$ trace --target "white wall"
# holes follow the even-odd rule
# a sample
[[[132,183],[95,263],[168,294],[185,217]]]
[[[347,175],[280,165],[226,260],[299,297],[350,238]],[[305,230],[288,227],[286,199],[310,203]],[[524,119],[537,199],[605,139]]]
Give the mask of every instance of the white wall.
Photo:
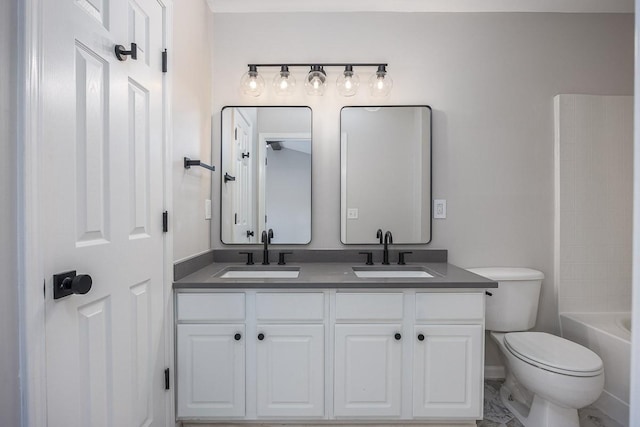
[[[0,272],[2,276],[0,306],[0,367],[0,426],[20,426],[20,397],[19,376],[18,327],[17,247],[17,219],[16,212],[17,200],[16,165],[17,161],[16,142],[16,110],[17,78],[16,74],[17,56],[17,1],[2,1],[0,5],[0,201]]]
[[[211,158],[211,98],[212,94],[211,63],[211,36],[212,15],[204,0],[191,0],[182,2],[174,8],[174,32],[172,52],[171,72],[173,88],[172,116],[174,161],[173,168],[173,212],[170,216],[170,224],[174,233],[174,260],[180,260],[211,249],[211,222],[205,219],[205,199],[211,199],[211,171],[196,166],[186,171],[183,166],[183,157],[188,157],[200,160],[208,164],[219,165],[219,151]],[[219,198],[212,202],[212,211],[219,211]]]
[[[632,233],[633,157],[633,96],[616,96],[560,95],[555,99],[556,121],[556,203],[555,268],[559,312],[602,312],[631,311]]]
[[[293,69],[301,93],[283,101],[269,92],[256,99],[243,98],[238,91],[238,82],[250,62],[385,61],[395,82],[388,104],[427,104],[433,107],[433,197],[447,199],[448,219],[433,221],[433,242],[423,248],[448,248],[450,262],[464,267],[501,265],[533,267],[546,273],[537,327],[558,332],[553,277],[553,97],[559,93],[630,95],[633,90],[633,16],[624,14],[430,13],[421,14],[359,13],[319,14],[292,13],[288,14],[214,14],[214,152],[219,152],[219,112],[222,105],[245,104],[278,105],[310,105],[313,109],[313,239],[308,248],[339,248],[339,207],[339,111],[343,105],[373,104],[364,91],[350,99],[338,98],[332,86],[323,97],[315,99],[302,94],[303,69]],[[213,247],[221,247],[217,228],[213,226]],[[340,69],[328,69],[330,82],[334,82]],[[266,70],[265,79],[269,84],[274,74]]]

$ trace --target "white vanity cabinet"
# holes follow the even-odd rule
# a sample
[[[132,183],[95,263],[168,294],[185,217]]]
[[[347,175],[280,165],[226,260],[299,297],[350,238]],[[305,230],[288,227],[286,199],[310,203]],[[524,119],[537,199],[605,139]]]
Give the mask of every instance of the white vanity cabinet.
[[[176,342],[177,386],[177,417],[182,418],[193,418],[206,417],[229,418],[243,417],[245,413],[245,293],[223,293],[215,294],[185,293],[178,296],[176,306]]]
[[[256,347],[256,409],[257,417],[296,418],[323,417],[325,413],[324,397],[325,367],[325,301],[324,294],[320,292],[304,293],[287,292],[283,293],[271,292],[257,292],[256,299],[257,342]]]
[[[358,290],[246,290],[229,291],[179,291],[176,296],[177,418],[185,420],[347,420],[351,421],[381,419],[402,421],[419,420],[426,422],[473,420],[482,417],[484,330],[484,290],[436,290],[424,291],[412,289]]]
[[[402,348],[403,292],[363,293],[338,292],[335,299],[335,321],[334,412],[336,417],[354,417],[358,418],[381,417],[401,417],[402,378]]]
[[[413,416],[440,419],[449,418],[454,414],[459,417],[478,418],[482,416],[484,340],[484,295],[480,293],[416,293],[416,315],[413,338]]]

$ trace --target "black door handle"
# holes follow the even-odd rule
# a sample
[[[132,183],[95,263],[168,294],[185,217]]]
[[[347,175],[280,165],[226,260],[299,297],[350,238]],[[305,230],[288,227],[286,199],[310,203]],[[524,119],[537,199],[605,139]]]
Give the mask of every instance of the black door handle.
[[[235,181],[236,179],[235,177],[230,175],[227,173],[225,173],[224,178],[224,182],[227,183],[229,181]]]
[[[130,43],[130,50],[127,51],[123,45],[115,45],[114,51],[116,56],[119,61],[127,61],[127,56],[131,56],[132,60],[137,60],[137,43]]]
[[[92,284],[92,278],[88,275],[77,275],[75,270],[54,275],[53,280],[53,295],[55,300],[73,294],[86,294],[91,290]]]

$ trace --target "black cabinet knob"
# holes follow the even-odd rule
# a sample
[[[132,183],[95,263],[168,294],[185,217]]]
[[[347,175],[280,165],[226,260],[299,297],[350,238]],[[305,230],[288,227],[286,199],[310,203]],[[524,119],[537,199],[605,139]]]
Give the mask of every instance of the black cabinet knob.
[[[265,335],[263,333],[259,333],[258,336],[258,340],[262,341],[263,339],[264,341]]]
[[[399,333],[395,333],[394,337],[396,340],[400,340],[401,338],[401,334]]]
[[[423,334],[418,334],[417,338],[418,338],[419,341],[424,341],[425,337]]]
[[[237,341],[241,340],[242,336],[240,333],[236,333],[234,336],[234,339]]]

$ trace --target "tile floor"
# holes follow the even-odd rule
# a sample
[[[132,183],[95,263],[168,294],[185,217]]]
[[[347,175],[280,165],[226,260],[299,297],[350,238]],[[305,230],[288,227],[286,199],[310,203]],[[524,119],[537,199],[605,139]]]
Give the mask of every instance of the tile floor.
[[[499,396],[499,391],[502,381],[490,380],[486,380],[485,385],[484,408],[484,419],[476,424],[479,427],[524,427],[507,408],[503,406]],[[579,411],[580,427],[622,427],[620,424],[610,418],[594,407],[590,406]]]

